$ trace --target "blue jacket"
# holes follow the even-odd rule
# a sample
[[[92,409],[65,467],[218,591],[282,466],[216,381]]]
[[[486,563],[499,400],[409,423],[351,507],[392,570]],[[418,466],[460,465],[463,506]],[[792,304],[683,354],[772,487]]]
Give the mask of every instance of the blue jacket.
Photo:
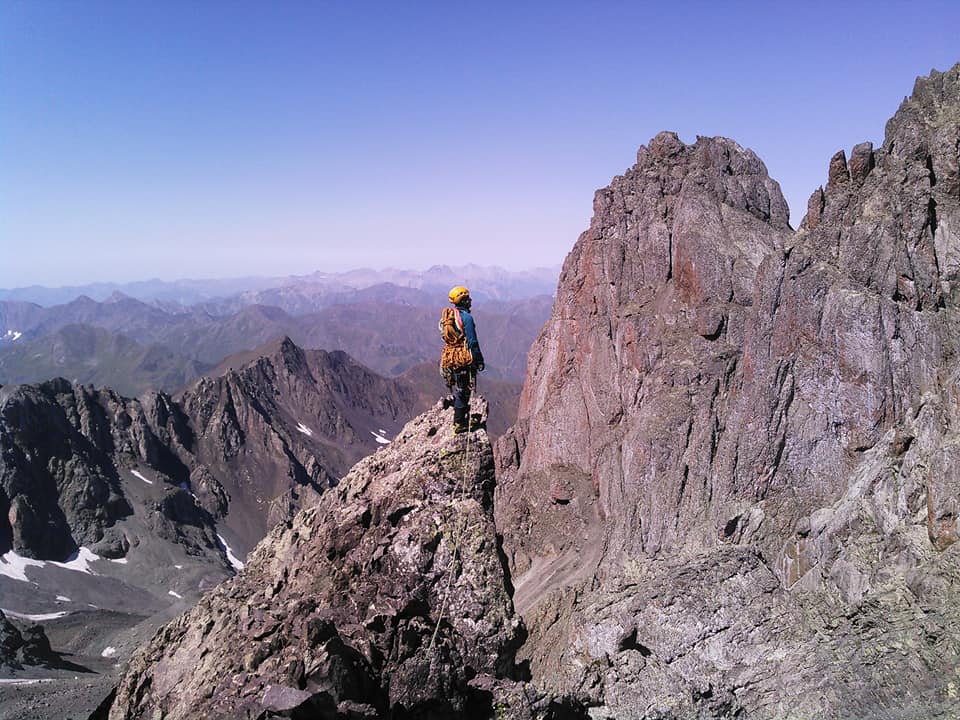
[[[483,364],[484,361],[476,333],[475,323],[469,310],[461,306],[457,306],[463,326],[464,333],[467,344],[473,356],[475,365]]]

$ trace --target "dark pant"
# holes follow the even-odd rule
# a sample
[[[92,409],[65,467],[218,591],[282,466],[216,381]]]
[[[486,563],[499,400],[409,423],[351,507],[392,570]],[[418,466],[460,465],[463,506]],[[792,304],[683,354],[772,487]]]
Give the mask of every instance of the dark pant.
[[[458,425],[466,425],[468,420],[469,412],[469,405],[474,382],[474,373],[469,369],[468,371],[454,372],[450,385],[454,400],[454,423]]]

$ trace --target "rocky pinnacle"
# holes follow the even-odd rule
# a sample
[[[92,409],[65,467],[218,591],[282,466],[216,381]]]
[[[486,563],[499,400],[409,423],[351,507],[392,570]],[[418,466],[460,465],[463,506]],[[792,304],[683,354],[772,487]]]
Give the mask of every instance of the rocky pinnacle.
[[[258,718],[273,713],[296,717],[482,717],[491,714],[495,697],[503,708],[512,703],[511,717],[537,700],[515,681],[514,652],[524,638],[522,623],[514,613],[492,516],[494,473],[492,450],[484,430],[457,436],[452,434],[452,411],[441,404],[407,424],[393,442],[356,465],[335,488],[288,523],[278,525],[256,549],[242,573],[206,595],[194,609],[163,629],[133,661],[119,686],[110,719],[162,716],[166,718]],[[475,423],[485,420],[485,402],[475,401]]]

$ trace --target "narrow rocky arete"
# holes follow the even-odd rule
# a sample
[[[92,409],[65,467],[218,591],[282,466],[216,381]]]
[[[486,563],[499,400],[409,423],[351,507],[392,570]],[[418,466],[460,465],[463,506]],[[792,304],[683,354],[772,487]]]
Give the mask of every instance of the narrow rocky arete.
[[[117,691],[108,715],[111,720],[162,715],[166,718],[257,718],[273,713],[296,717],[486,717],[497,706],[511,717],[527,717],[537,702],[547,711],[551,702],[515,681],[514,653],[524,639],[523,625],[514,613],[492,514],[494,475],[492,450],[484,430],[455,436],[449,431],[451,410],[441,404],[406,425],[393,442],[357,464],[339,485],[288,523],[277,526],[253,553],[242,573],[207,594],[194,609],[163,629],[132,662]],[[483,422],[487,408],[477,401],[474,422]]]

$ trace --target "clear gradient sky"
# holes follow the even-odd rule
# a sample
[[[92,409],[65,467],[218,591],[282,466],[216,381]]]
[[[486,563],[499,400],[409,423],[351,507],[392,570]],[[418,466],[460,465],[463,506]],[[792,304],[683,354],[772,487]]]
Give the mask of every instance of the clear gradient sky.
[[[469,262],[519,268],[560,263],[590,219],[593,192],[634,162],[636,149],[663,128],[674,130],[688,143],[698,135],[726,135],[757,152],[782,187],[797,225],[811,191],[824,181],[830,155],[864,140],[881,143],[884,124],[920,75],[960,62],[960,2],[816,2],[361,2],[0,0],[0,287],[78,284],[92,281],[301,273],[365,266],[414,268]]]

